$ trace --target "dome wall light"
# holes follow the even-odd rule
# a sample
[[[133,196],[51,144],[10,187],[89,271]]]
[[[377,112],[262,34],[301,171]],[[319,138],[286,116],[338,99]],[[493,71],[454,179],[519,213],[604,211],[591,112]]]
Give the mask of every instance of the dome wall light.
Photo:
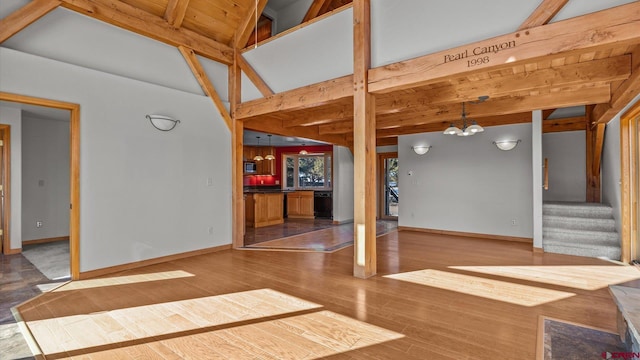
[[[431,148],[433,146],[420,145],[416,145],[418,146],[412,146],[411,149],[418,155],[423,155],[427,153]]]
[[[499,149],[503,151],[508,151],[513,149],[522,141],[519,139],[517,140],[504,140],[494,141],[493,144]]]
[[[308,155],[308,151],[307,150],[303,148],[303,150],[302,148],[299,152],[300,155]],[[300,146],[304,147],[305,145],[304,143]]]
[[[146,115],[146,118],[150,120],[151,124],[157,129],[161,131],[169,131],[175,128],[175,127],[181,120],[174,119],[168,116],[152,114],[153,115]]]

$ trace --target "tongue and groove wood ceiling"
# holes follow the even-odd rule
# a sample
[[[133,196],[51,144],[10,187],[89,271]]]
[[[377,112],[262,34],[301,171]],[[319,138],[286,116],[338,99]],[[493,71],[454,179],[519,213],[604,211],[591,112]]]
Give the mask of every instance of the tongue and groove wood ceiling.
[[[545,121],[545,131],[581,130],[596,123],[606,123],[640,92],[640,1],[571,19],[547,24],[569,0],[543,0],[534,13],[513,33],[441,52],[369,70],[369,91],[375,94],[377,136],[379,144],[392,143],[398,135],[441,130],[460,119],[462,102],[472,102],[480,96],[490,96],[487,102],[467,106],[468,116],[484,126],[530,122],[532,110],[543,109],[546,117],[556,108],[587,105],[585,116]],[[187,59],[190,51],[227,65],[233,65],[234,49],[243,49],[253,36],[256,12],[261,14],[268,0],[33,0],[24,8],[2,20],[0,28],[0,42],[58,6],[64,7],[181,48]],[[265,97],[239,104],[234,116],[243,120],[246,129],[290,136],[297,136],[349,146],[352,142],[353,100],[353,76],[349,75],[277,94],[273,94],[240,54],[239,65]],[[351,6],[351,0],[314,0],[302,22],[307,22],[334,10]],[[215,98],[215,91],[211,87],[207,94]]]

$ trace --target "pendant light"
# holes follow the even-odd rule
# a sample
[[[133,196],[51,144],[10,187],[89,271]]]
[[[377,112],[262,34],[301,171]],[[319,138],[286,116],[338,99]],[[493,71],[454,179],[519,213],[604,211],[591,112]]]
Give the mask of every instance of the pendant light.
[[[265,159],[260,155],[260,154],[256,154],[253,159],[255,161],[261,161]],[[257,152],[260,148],[259,142],[260,140],[260,136],[256,136],[257,140]]]
[[[275,156],[271,153],[272,150],[271,145],[271,139],[272,135],[270,134],[268,134],[269,142],[269,151],[270,153],[267,155],[265,157],[266,160],[275,160]]]
[[[479,125],[475,120],[468,119],[466,111],[465,102],[462,102],[462,111],[461,115],[462,129],[459,128],[452,123],[450,125],[443,133],[447,135],[470,136],[484,131],[484,128]],[[472,104],[478,104],[483,102],[487,100],[489,96],[481,96],[478,101],[470,102]],[[467,125],[470,123],[472,125]]]
[[[303,148],[303,150],[302,148],[299,152],[299,155],[307,155],[308,153],[308,151]],[[302,147],[306,146],[304,145],[306,144],[302,143]]]

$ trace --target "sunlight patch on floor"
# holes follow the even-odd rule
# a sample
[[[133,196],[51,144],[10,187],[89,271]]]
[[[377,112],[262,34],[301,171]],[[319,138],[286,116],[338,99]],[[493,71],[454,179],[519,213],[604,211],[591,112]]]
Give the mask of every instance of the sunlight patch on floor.
[[[159,272],[134,275],[110,277],[95,279],[73,281],[63,286],[52,291],[54,292],[58,292],[103,287],[138,283],[155,281],[168,280],[196,276],[188,272],[180,270],[175,271]]]
[[[384,277],[442,289],[490,299],[529,307],[538,305],[571,297],[576,294],[572,293],[500,281],[473,276],[447,272],[429,269],[389,275],[384,276]]]
[[[513,278],[586,290],[595,290],[608,287],[607,286],[640,279],[640,271],[630,266],[594,266],[578,265],[576,266],[452,266],[449,268],[460,270]]]
[[[235,323],[321,308],[323,306],[269,289],[262,289],[165,303],[164,303],[86,314],[68,316],[27,322],[28,327],[45,355],[58,354],[83,349],[89,349],[114,344],[133,342],[139,343],[141,339],[149,339],[156,336],[162,336],[205,328],[221,326],[231,326]]]
[[[188,336],[183,336],[86,354],[91,358],[178,358],[213,359],[318,359],[402,338],[404,335],[328,311],[319,311],[313,313],[260,322],[221,330],[210,331]]]

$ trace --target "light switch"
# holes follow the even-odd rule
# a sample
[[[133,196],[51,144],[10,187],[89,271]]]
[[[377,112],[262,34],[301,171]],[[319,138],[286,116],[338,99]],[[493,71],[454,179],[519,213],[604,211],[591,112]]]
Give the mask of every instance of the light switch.
[[[42,180],[38,180],[38,186],[40,187],[44,187],[44,180],[40,179]]]
[[[207,186],[213,186],[213,179],[212,177],[208,177],[207,180]]]

